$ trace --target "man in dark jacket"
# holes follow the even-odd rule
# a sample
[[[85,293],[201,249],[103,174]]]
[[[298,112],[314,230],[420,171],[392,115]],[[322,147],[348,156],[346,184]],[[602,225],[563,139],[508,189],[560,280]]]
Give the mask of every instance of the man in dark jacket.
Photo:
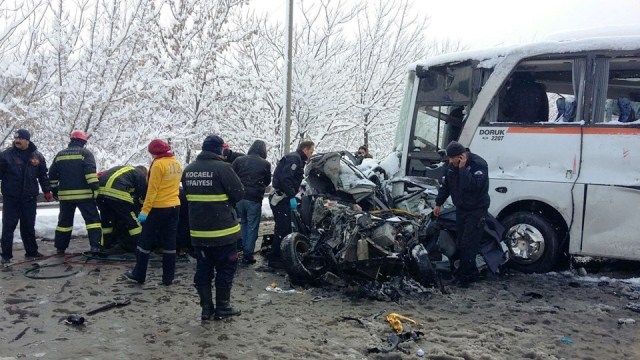
[[[253,256],[261,217],[262,201],[264,197],[265,189],[271,181],[271,168],[270,164],[266,159],[267,154],[265,141],[256,140],[249,149],[248,155],[240,157],[233,162],[232,167],[240,179],[245,189],[245,194],[244,199],[238,202],[236,206],[237,212],[240,219],[243,255],[242,262],[245,264],[254,264],[256,261]]]
[[[286,155],[279,161],[274,172],[273,179],[273,191],[270,195],[269,199],[271,208],[273,212],[275,225],[274,230],[274,237],[269,256],[268,265],[273,268],[283,268],[280,253],[280,246],[283,238],[292,232],[291,221],[291,211],[297,209],[297,202],[296,195],[304,176],[304,168],[306,161],[310,158],[314,151],[314,143],[311,141],[302,141],[298,146],[297,150]]]
[[[117,166],[107,170],[99,176],[99,186],[98,195],[96,200],[100,213],[103,238],[103,246],[108,248],[113,245],[113,233],[115,224],[122,224],[128,232],[129,236],[125,249],[135,249],[142,230],[142,228],[137,219],[137,208],[143,204],[147,188],[147,171],[146,167],[142,166],[135,167],[131,166]]]
[[[96,163],[93,154],[85,148],[88,138],[84,131],[74,130],[70,136],[70,142],[67,148],[61,151],[54,157],[50,170],[51,189],[60,202],[60,210],[54,241],[58,254],[64,254],[69,245],[72,231],[75,211],[78,207],[85,222],[90,244],[90,253],[97,254],[103,254],[101,243],[102,239],[102,231],[100,218],[95,200],[99,186],[99,182],[96,172]]]
[[[196,160],[185,168],[182,178],[183,187],[186,193],[189,209],[190,235],[197,261],[194,283],[200,298],[201,320],[208,320],[213,316],[215,320],[220,320],[240,313],[230,306],[230,293],[238,260],[236,244],[241,235],[234,205],[244,197],[243,185],[230,164],[224,162],[221,156],[223,151],[223,139],[215,135],[210,135],[204,140],[201,153],[197,156]],[[214,307],[212,296],[212,281],[215,276],[216,302]]]
[[[456,279],[462,287],[466,287],[470,283],[478,280],[478,271],[475,260],[479,251],[480,241],[484,228],[485,221],[490,202],[488,191],[489,185],[487,162],[479,156],[470,152],[462,145],[453,140],[446,148],[449,165],[435,202],[434,215],[439,216],[441,212],[441,206],[450,195],[456,208],[457,236],[457,245],[461,264],[456,272]]]
[[[25,250],[26,258],[36,258],[44,256],[39,253],[35,237],[35,226],[37,197],[39,193],[38,182],[45,195],[45,199],[50,202],[53,198],[50,188],[47,167],[44,157],[30,140],[30,133],[24,129],[20,129],[15,133],[13,146],[0,153],[0,172],[1,190],[3,197],[2,219],[1,260],[2,264],[9,264],[12,257],[13,235],[18,222],[20,222],[20,233]]]

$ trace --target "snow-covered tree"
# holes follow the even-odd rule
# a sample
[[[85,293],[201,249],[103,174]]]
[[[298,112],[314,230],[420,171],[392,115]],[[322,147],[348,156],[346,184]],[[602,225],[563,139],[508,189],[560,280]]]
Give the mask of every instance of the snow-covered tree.
[[[21,127],[32,129],[35,124],[31,105],[39,98],[46,96],[47,69],[43,67],[42,58],[39,53],[43,43],[40,29],[46,4],[43,0],[5,1],[0,0],[0,144],[4,144],[13,134],[14,130]]]

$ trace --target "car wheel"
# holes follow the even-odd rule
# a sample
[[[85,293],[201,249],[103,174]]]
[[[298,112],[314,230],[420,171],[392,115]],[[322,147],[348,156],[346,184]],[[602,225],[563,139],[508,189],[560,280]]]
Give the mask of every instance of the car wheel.
[[[506,217],[502,222],[505,228],[505,242],[509,250],[510,259],[509,263],[511,267],[526,273],[539,273],[551,271],[557,263],[559,254],[559,243],[558,236],[551,222],[538,213],[526,212],[516,212]]]
[[[281,257],[286,270],[292,283],[301,284],[313,280],[313,275],[309,269],[304,265],[305,257],[311,251],[311,245],[309,240],[306,236],[295,232],[288,235],[282,240],[281,247]]]

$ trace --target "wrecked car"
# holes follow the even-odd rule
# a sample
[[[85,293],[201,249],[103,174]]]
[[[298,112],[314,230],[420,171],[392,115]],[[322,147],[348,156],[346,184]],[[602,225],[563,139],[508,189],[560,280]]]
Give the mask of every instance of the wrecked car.
[[[455,241],[455,209],[448,210],[439,218],[432,217],[431,212],[438,185],[410,178],[390,181],[382,176],[384,171],[370,171],[368,176],[352,163],[348,155],[338,152],[313,155],[305,169],[307,190],[298,211],[294,213],[294,232],[283,239],[281,246],[281,255],[291,281],[295,283],[311,283],[323,280],[328,274],[375,281],[386,281],[397,276],[408,276],[424,286],[439,285],[439,272],[451,272],[455,267],[456,250]],[[490,264],[489,269],[496,273],[507,258],[506,247],[501,245],[502,229],[489,220],[482,243],[483,263]],[[405,189],[404,195],[394,198],[390,197],[390,187],[397,186],[400,181]]]

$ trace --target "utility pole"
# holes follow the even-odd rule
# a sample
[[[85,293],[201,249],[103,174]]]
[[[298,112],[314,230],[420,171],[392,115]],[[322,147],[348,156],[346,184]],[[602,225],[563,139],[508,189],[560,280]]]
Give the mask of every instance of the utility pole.
[[[287,27],[287,54],[286,63],[287,71],[285,97],[285,119],[283,139],[283,155],[290,151],[290,145],[291,141],[290,137],[291,121],[292,85],[292,48],[293,26],[293,0],[286,0],[287,2],[286,13],[288,26]]]

